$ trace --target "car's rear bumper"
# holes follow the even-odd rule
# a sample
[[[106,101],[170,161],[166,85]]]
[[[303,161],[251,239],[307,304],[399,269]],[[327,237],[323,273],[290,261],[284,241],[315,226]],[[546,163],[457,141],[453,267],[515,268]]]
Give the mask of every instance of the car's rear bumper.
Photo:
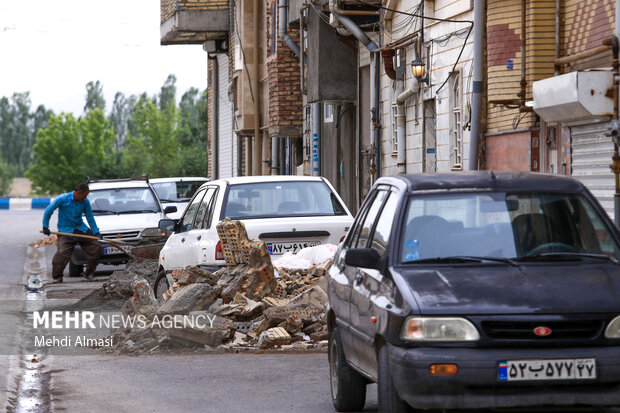
[[[403,348],[389,345],[390,369],[394,383],[401,398],[416,408],[449,409],[458,408],[494,408],[536,406],[568,406],[581,405],[604,406],[620,406],[620,346],[544,349],[519,349],[501,348],[497,349],[435,348]],[[508,360],[592,358],[596,359],[597,378],[588,380],[532,381],[502,382],[498,381],[498,362]],[[429,370],[431,363],[449,363],[458,365],[458,373],[454,375],[432,375]]]

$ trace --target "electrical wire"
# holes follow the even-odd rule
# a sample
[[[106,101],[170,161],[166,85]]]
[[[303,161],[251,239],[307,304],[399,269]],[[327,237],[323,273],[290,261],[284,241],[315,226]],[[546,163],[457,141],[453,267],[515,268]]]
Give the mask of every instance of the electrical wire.
[[[459,62],[470,35],[474,26],[474,22],[469,20],[444,19],[421,15],[414,13],[410,13],[390,8],[384,6],[371,3],[364,0],[355,0],[356,2],[364,4],[379,9],[390,11],[396,13],[435,21],[457,23],[465,23],[470,25],[467,31],[467,34],[464,41],[456,61],[455,62],[451,71],[445,80],[435,93],[436,95],[443,88],[448,81],[451,75],[454,71]]]
[[[473,23],[472,22],[472,26],[470,26],[469,30],[466,36],[460,51],[456,61],[455,62],[452,69],[441,86],[437,89],[436,94],[440,93],[439,92],[445,85],[448,81],[451,75],[455,70],[459,62],[465,47],[467,43],[467,40],[472,31],[473,27]]]

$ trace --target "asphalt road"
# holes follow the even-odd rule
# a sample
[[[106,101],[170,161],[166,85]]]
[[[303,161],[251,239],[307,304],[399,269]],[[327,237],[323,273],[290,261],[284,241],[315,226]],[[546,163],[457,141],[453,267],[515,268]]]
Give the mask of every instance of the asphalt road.
[[[112,412],[169,412],[173,411],[194,412],[287,412],[321,413],[334,411],[330,400],[327,355],[323,353],[300,353],[292,354],[262,353],[218,354],[214,352],[178,355],[125,356],[100,355],[75,356],[48,356],[42,363],[44,375],[50,378],[49,386],[50,408],[34,408],[21,411]],[[41,238],[40,230],[42,211],[0,211],[0,260],[3,268],[0,272],[0,299],[9,302],[24,299],[23,277],[27,244]],[[0,400],[5,411],[17,411],[11,385],[16,376],[18,352],[0,345],[0,367],[6,374],[0,374]],[[19,337],[21,319],[9,311],[0,319],[0,344],[12,341],[8,338]],[[364,412],[377,412],[376,385],[370,385]],[[48,255],[45,260],[49,265],[54,248],[45,248]],[[620,413],[620,409],[606,409],[605,413]]]

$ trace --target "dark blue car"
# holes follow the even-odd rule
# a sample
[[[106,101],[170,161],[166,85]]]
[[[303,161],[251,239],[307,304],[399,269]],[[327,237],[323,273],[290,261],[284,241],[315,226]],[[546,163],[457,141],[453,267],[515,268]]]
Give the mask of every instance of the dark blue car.
[[[390,412],[418,409],[465,409],[579,405],[620,406],[620,234],[607,215],[583,184],[570,178],[532,173],[495,173],[487,171],[455,174],[415,175],[381,178],[373,186],[344,242],[340,246],[329,274],[329,353],[332,397],[335,408],[340,411],[362,410],[368,382],[378,382],[379,411]]]

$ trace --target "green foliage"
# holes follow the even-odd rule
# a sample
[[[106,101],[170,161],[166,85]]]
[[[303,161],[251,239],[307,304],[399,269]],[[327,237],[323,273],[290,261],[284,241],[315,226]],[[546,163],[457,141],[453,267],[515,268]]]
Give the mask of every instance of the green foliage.
[[[26,172],[26,176],[31,179],[34,191],[39,194],[50,193],[56,194],[68,191],[78,183],[84,181],[87,176],[96,177],[105,177],[111,171],[115,158],[112,150],[114,143],[115,137],[109,126],[108,122],[100,110],[92,110],[83,118],[76,120],[72,114],[63,114],[51,117],[48,128],[39,131],[34,148],[35,162],[31,168]]]
[[[182,176],[205,176],[207,172],[206,93],[192,87],[182,96],[179,106],[176,105],[176,77],[170,74],[157,96],[150,97],[146,94],[126,96],[120,92],[116,94],[112,108],[107,118],[104,113],[105,102],[100,81],[88,82],[84,117],[77,118],[72,114],[63,113],[57,116],[41,105],[31,114],[29,93],[14,94],[12,99],[0,98],[0,192],[4,187],[4,180],[16,173],[23,173],[31,179],[34,192],[41,194],[56,194],[68,191],[88,176],[95,178],[119,178],[147,174],[151,177]]]
[[[10,190],[12,181],[15,176],[15,168],[6,164],[6,163],[0,160],[0,196],[4,196],[8,195]]]
[[[165,110],[159,110],[150,99],[141,98],[136,105],[133,120],[136,130],[136,136],[130,135],[128,141],[128,145],[125,151],[127,169],[133,174],[147,173],[151,177],[160,177],[173,176],[178,170],[179,155],[178,132],[177,126],[179,122],[178,108],[169,104]]]
[[[92,110],[99,109],[102,111],[105,111],[105,100],[103,96],[103,87],[98,79],[96,82],[90,81],[86,86],[86,102],[84,108],[84,113],[88,114],[87,113]]]
[[[47,120],[53,112],[47,109],[43,106],[39,106],[34,114],[30,112],[31,104],[29,93],[14,93],[10,99],[4,97],[0,99],[0,150],[2,153],[2,160],[16,173],[21,174],[33,163],[33,156],[32,149],[37,131],[42,127],[47,126]]]

